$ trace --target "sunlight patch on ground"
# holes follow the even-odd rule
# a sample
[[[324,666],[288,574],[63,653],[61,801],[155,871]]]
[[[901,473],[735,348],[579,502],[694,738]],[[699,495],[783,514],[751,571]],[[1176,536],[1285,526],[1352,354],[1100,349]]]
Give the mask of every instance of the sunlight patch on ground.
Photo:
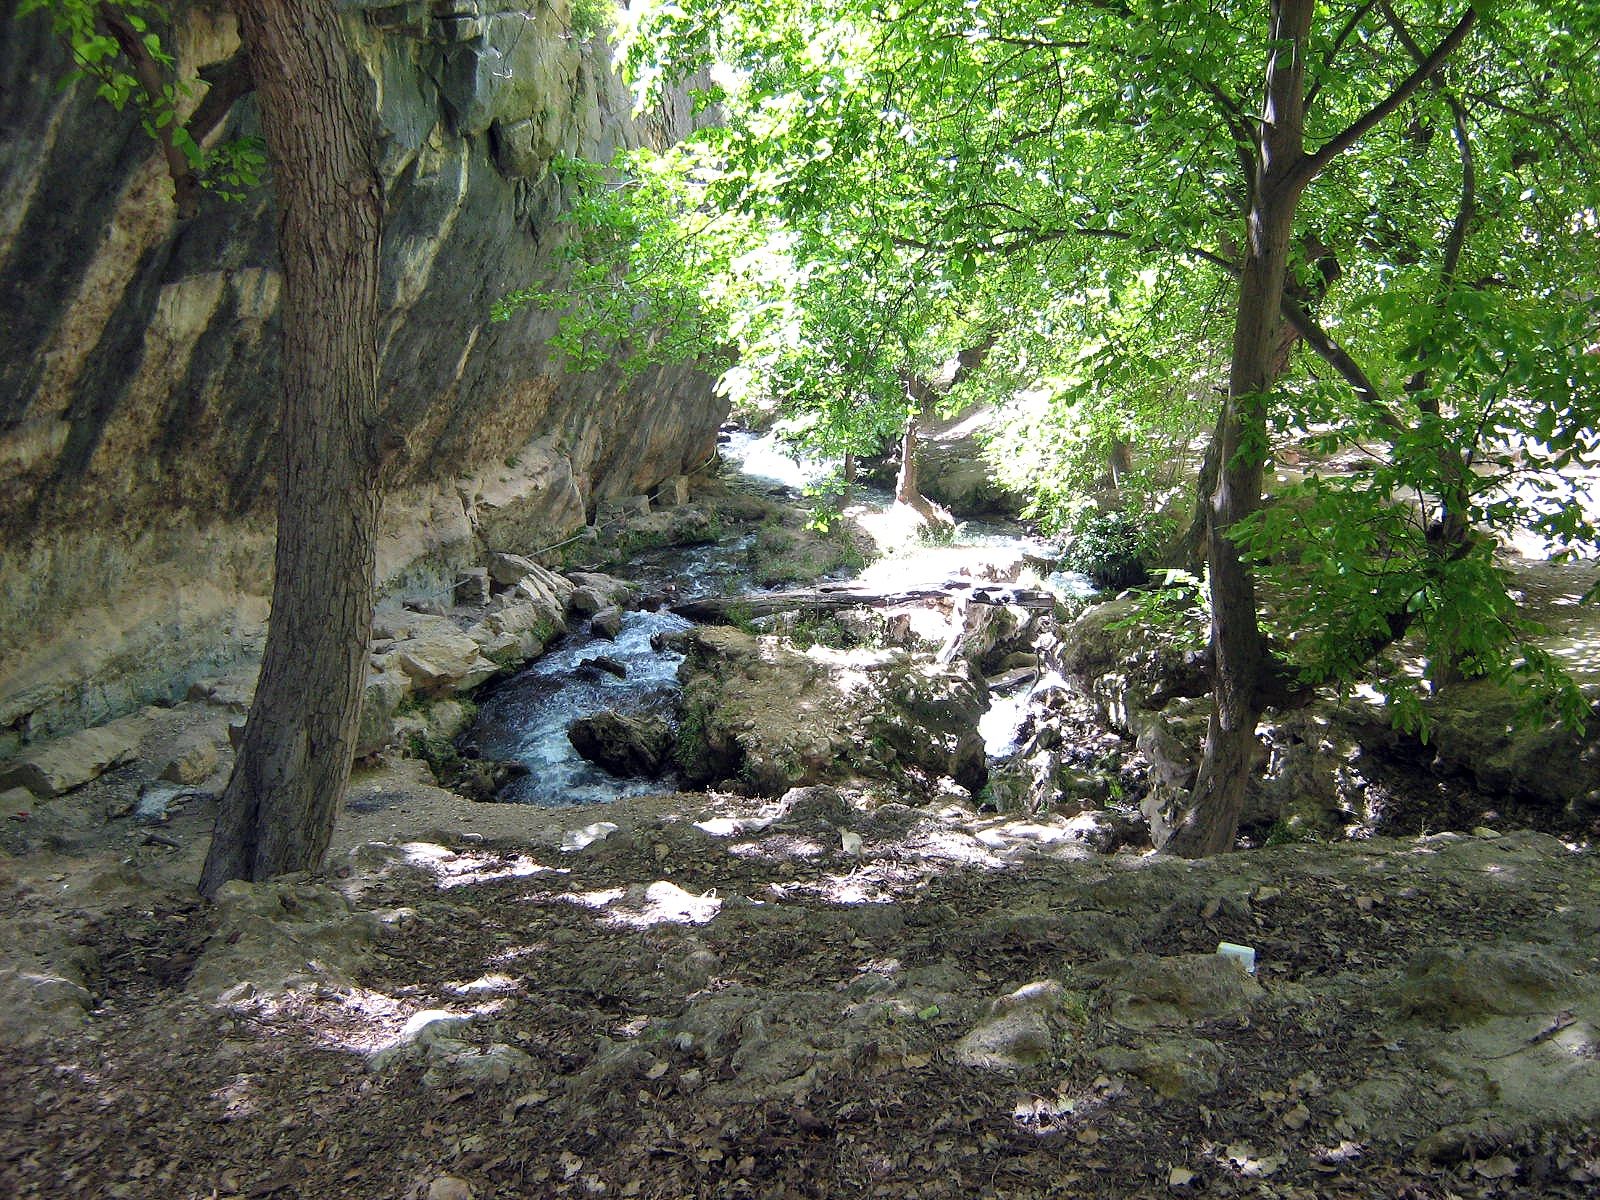
[[[522,854],[509,858],[491,853],[469,853],[454,851],[436,843],[412,842],[401,845],[407,865],[427,871],[434,875],[443,889],[500,879],[522,877],[553,870]]]
[[[1120,1094],[1121,1089],[1108,1084],[1110,1090],[1104,1094],[1085,1091],[1073,1093],[1057,1091],[1049,1096],[1032,1095],[1018,1100],[1013,1107],[1012,1120],[1023,1129],[1040,1137],[1058,1133],[1084,1123],[1085,1118],[1103,1108],[1111,1095]]]
[[[1048,848],[1055,854],[1069,849],[1075,852],[1070,856],[1088,859],[1097,857],[1083,839],[1097,828],[1095,813],[1084,813],[1076,816],[1047,820],[1013,820],[981,830],[975,836],[980,843],[1002,853],[1024,848],[1041,849]]]
[[[562,852],[570,852],[581,850],[597,841],[604,839],[619,828],[617,824],[607,821],[599,821],[575,830],[568,830],[563,833],[561,843]]]
[[[506,1007],[505,998],[488,999],[465,1008],[432,1008],[408,1012],[406,1002],[380,993],[356,989],[320,1011],[306,1014],[313,1031],[323,1044],[335,1049],[371,1056],[404,1045],[452,1035],[477,1019],[494,1015]]]
[[[560,901],[572,903],[600,911],[606,923],[622,927],[645,928],[659,924],[699,925],[710,921],[721,908],[723,901],[713,890],[697,895],[669,881],[659,880],[647,885],[636,885],[627,889],[615,888],[555,897]]]
[[[779,834],[752,841],[734,844],[729,847],[729,852],[740,859],[763,858],[773,860],[813,858],[824,853],[824,847],[814,840],[791,835]]]
[[[451,981],[444,985],[446,989],[460,995],[490,994],[522,991],[522,985],[510,976],[497,972],[484,975],[470,981]]]

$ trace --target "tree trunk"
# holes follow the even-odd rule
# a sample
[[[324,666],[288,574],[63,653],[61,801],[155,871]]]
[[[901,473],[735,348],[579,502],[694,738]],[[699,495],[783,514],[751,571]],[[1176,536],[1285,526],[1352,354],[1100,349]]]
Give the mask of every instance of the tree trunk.
[[[1260,686],[1266,654],[1258,623],[1253,572],[1228,534],[1234,525],[1259,508],[1266,455],[1268,399],[1281,365],[1280,312],[1296,207],[1304,185],[1299,168],[1303,157],[1304,57],[1315,0],[1275,0],[1272,6],[1273,51],[1267,65],[1266,98],[1259,138],[1239,289],[1227,395],[1215,447],[1217,473],[1206,519],[1212,614],[1210,641],[1213,707],[1202,761],[1188,811],[1164,849],[1194,858],[1230,850],[1236,835],[1255,747],[1256,729],[1262,710]]]
[[[382,207],[368,87],[352,56],[331,0],[241,0],[236,4],[257,90],[280,212],[279,247],[284,279],[283,403],[275,576],[269,630],[258,684],[237,760],[222,801],[200,887],[208,897],[230,878],[256,880],[317,865],[326,849],[353,762],[373,607],[374,537],[379,500],[376,325]]]
[[[896,502],[916,507],[925,502],[920,492],[919,475],[916,454],[918,443],[918,416],[912,415],[907,418],[902,435],[901,448],[901,461],[896,481],[895,498]]]

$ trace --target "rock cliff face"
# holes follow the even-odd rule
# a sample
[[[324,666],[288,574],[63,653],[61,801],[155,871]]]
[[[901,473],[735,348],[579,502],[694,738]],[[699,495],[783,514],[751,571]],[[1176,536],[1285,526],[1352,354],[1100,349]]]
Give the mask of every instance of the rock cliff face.
[[[0,756],[23,741],[102,720],[257,652],[270,582],[280,296],[269,186],[231,204],[208,195],[195,219],[178,222],[164,166],[132,113],[115,113],[82,85],[60,92],[66,57],[38,14],[16,21],[14,0],[0,0],[0,409]],[[562,154],[603,161],[619,144],[664,143],[688,129],[687,102],[635,119],[601,36],[574,29],[567,0],[344,0],[347,27],[371,75],[387,199],[381,398],[407,449],[390,489],[378,570],[388,590],[430,588],[452,567],[493,550],[532,552],[581,527],[607,499],[640,494],[707,461],[724,411],[704,376],[689,370],[570,376],[544,347],[555,317],[530,310],[505,323],[488,322],[493,300],[550,274],[565,197],[555,162]],[[239,41],[227,10],[204,3],[181,7],[166,38],[186,79],[230,57]],[[253,133],[256,113],[246,96],[217,136]]]

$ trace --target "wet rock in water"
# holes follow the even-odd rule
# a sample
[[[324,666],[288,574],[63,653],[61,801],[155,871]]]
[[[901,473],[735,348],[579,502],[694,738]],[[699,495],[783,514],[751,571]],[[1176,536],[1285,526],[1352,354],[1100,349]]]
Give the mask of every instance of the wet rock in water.
[[[568,726],[568,738],[582,757],[614,775],[625,777],[653,777],[665,770],[673,745],[673,734],[667,722],[659,717],[623,714],[608,710],[575,720]]]
[[[1083,999],[1052,979],[1030,983],[993,1001],[988,1016],[955,1044],[952,1054],[955,1061],[965,1066],[991,1071],[1015,1071],[1043,1063],[1053,1058],[1060,1034],[1083,1017]]]
[[[592,615],[608,607],[606,597],[594,588],[586,587],[579,587],[571,595],[568,606],[572,614],[579,616]]]
[[[573,571],[568,577],[577,589],[573,597],[575,611],[595,612],[608,606],[628,607],[638,595],[638,588],[630,582],[601,572],[587,571]],[[597,608],[577,609],[577,592],[586,592],[588,596],[600,600]],[[591,603],[590,599],[586,597],[584,604]]]
[[[595,636],[614,641],[621,632],[623,619],[622,609],[615,606],[608,606],[595,613],[590,622],[590,629]]]
[[[481,759],[459,759],[440,772],[441,782],[460,794],[478,802],[495,802],[501,791],[512,782],[529,774],[527,766],[519,762]]]
[[[597,675],[602,672],[624,680],[627,676],[627,669],[624,663],[612,656],[602,654],[581,660],[577,665],[577,669],[581,671],[586,667]]]
[[[958,632],[942,653],[946,660],[961,656],[983,673],[991,674],[1001,669],[1002,663],[1012,655],[1025,652],[1032,644],[1037,625],[1037,614],[1018,606],[972,602],[965,605]],[[1027,665],[1037,667],[1029,653]]]

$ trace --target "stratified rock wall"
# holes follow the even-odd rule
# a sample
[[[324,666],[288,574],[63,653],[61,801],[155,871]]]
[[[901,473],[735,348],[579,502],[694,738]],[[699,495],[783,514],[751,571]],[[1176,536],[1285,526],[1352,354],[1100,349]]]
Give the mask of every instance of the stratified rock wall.
[[[16,21],[14,0],[0,3],[0,540],[0,755],[22,741],[101,720],[255,653],[270,585],[280,294],[269,187],[231,204],[208,195],[197,218],[179,225],[162,163],[131,112],[115,113],[82,85],[59,91],[67,59],[39,13]],[[704,376],[687,370],[569,376],[544,346],[556,317],[530,310],[503,324],[488,321],[493,300],[549,275],[566,196],[554,164],[561,154],[604,161],[619,144],[663,143],[688,129],[687,102],[635,119],[603,38],[572,30],[568,0],[344,0],[348,27],[371,73],[386,189],[382,401],[408,446],[389,497],[379,570],[387,587],[431,587],[453,566],[492,549],[532,552],[572,532],[607,498],[639,493],[710,458],[723,409]],[[237,26],[223,6],[181,6],[166,37],[186,78],[236,52]],[[237,104],[220,137],[255,132],[256,113],[249,97]]]

